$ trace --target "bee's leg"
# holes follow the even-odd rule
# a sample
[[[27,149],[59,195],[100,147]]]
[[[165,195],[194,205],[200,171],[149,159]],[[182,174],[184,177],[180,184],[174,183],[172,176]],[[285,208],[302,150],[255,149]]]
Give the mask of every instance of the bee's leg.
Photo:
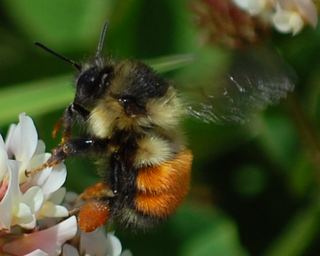
[[[127,168],[125,163],[121,160],[119,153],[115,153],[111,156],[110,161],[111,170],[110,173],[110,184],[112,184],[111,188],[114,195],[116,195],[122,192],[127,193],[129,192],[130,188],[136,187],[134,185],[134,177],[133,172],[132,170]]]
[[[47,162],[50,166],[54,166],[54,165],[58,164],[70,156],[75,156],[84,154],[92,152],[102,152],[107,149],[108,140],[106,139],[88,138],[76,138],[74,139],[70,139],[62,145],[61,145],[54,149],[52,155]]]
[[[79,105],[75,103],[72,103],[65,109],[64,114],[61,120],[61,124],[60,125],[58,121],[57,125],[57,129],[55,126],[54,132],[54,136],[57,132],[57,130],[59,130],[61,125],[62,124],[64,128],[61,143],[62,144],[69,140],[71,136],[71,134],[72,126],[76,117],[80,117],[83,121],[87,120],[89,116],[89,112]]]
[[[119,184],[121,179],[120,174],[121,176],[121,164],[119,155],[116,153],[114,154],[113,154],[110,160],[111,170],[110,177],[112,186],[112,190],[115,195],[118,194],[120,186],[120,184]]]
[[[73,107],[73,103],[69,105],[65,110],[62,117],[56,122],[52,131],[52,137],[55,139],[58,133],[61,129],[63,127],[62,137],[61,140],[61,145],[71,137],[71,131],[74,118],[76,113]]]
[[[64,119],[62,116],[55,124],[53,129],[52,132],[52,138],[56,138],[58,133],[60,130],[62,126]]]
[[[52,154],[48,161],[39,167],[30,171],[26,171],[26,175],[29,176],[42,170],[48,167],[52,167],[60,163],[70,156],[75,156],[92,152],[103,152],[107,147],[108,143],[108,139],[86,138],[77,138],[75,139],[70,139],[63,144],[53,149]]]
[[[84,203],[80,208],[78,214],[78,222],[80,230],[81,230],[85,232],[91,232],[98,228],[102,226],[109,220],[111,216],[110,209],[108,202],[104,200],[89,200]]]
[[[104,182],[98,182],[88,187],[80,194],[79,198],[86,201],[88,200],[97,199],[104,199],[114,197],[114,194],[112,190],[108,184]]]
[[[85,189],[83,193],[82,192],[78,198],[84,201],[82,205],[74,209],[69,212],[70,215],[76,214],[78,217],[78,223],[81,230],[86,232],[90,232],[103,225],[111,218],[109,199],[115,196],[110,186],[105,182],[99,182]]]

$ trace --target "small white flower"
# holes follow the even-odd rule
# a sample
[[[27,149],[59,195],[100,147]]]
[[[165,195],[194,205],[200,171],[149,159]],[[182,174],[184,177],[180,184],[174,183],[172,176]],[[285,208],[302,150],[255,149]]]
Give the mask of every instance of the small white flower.
[[[296,8],[298,13],[303,17],[305,21],[313,27],[315,28],[317,25],[318,19],[318,15],[316,6],[312,0],[292,0],[294,3],[295,8]]]
[[[232,0],[236,5],[250,14],[261,18],[272,24],[279,32],[284,33],[291,33],[294,35],[300,32],[304,26],[308,24],[316,28],[318,16],[316,7],[312,0]]]
[[[283,10],[278,4],[276,13],[273,15],[272,20],[273,23],[275,28],[280,32],[285,33],[291,33],[295,35],[299,32],[300,32],[303,27],[304,23],[302,18],[297,12],[293,11],[289,11]]]
[[[63,247],[63,251],[62,256],[77,256],[81,255],[92,256],[132,256],[132,253],[128,250],[122,251],[122,247],[119,239],[112,233],[106,233],[103,228],[99,228],[94,231],[89,233],[81,232],[79,233],[80,241],[77,248],[69,244],[65,244]]]
[[[76,193],[71,193],[65,198],[66,190],[62,186],[66,178],[66,169],[64,164],[60,164],[52,168],[48,168],[30,177],[26,177],[26,170],[31,170],[45,163],[51,155],[45,152],[45,145],[39,138],[32,119],[24,114],[20,114],[18,125],[11,125],[5,143],[0,134],[0,255],[9,255],[48,256],[68,255],[105,256],[132,256],[129,251],[122,252],[122,247],[118,238],[111,233],[106,234],[102,228],[90,233],[77,232],[77,217],[73,216],[59,223],[61,217],[67,217],[69,213],[66,207],[61,204],[64,198],[70,206],[74,205],[79,201]],[[72,239],[73,244],[65,244]],[[25,229],[30,229],[26,234]]]
[[[32,253],[25,254],[25,256],[49,256],[47,253],[39,249],[36,250],[31,252]]]
[[[106,233],[103,227],[101,227],[92,232],[87,232],[79,231],[77,235],[69,245],[68,243],[63,246],[63,256],[78,256],[82,255],[89,256],[132,256],[132,253],[128,250],[122,251],[122,246],[120,240],[112,232]],[[71,209],[80,205],[83,203],[79,198],[77,194],[73,192],[68,192],[65,196],[64,201],[65,205],[70,209]]]
[[[268,0],[234,0],[234,1],[240,8],[249,12],[249,14],[254,15],[256,15],[260,13],[265,9],[268,2]]]
[[[69,216],[67,208],[61,205],[63,199],[66,192],[62,186],[66,178],[66,169],[64,163],[52,168],[47,168],[42,172],[36,174],[31,177],[26,177],[25,170],[30,170],[45,163],[51,154],[45,153],[45,144],[40,140],[38,140],[38,135],[32,119],[24,114],[20,114],[18,124],[11,125],[5,143],[0,134],[0,230],[1,234],[0,239],[0,255],[56,256],[60,255],[62,250],[62,245],[68,240],[72,239],[77,234],[77,222],[75,217],[73,216],[57,224],[61,217]],[[25,233],[25,229],[29,229],[29,232]]]
[[[38,219],[45,217],[64,217],[68,216],[68,210],[63,206],[59,205],[63,199],[64,190],[59,191],[66,178],[66,169],[64,163],[52,168],[47,168],[41,172],[31,177],[25,176],[25,171],[35,168],[43,164],[50,157],[50,153],[45,153],[45,145],[38,137],[37,131],[31,118],[24,114],[20,114],[18,124],[11,125],[6,139],[5,144],[0,134],[0,230],[10,230],[11,226],[18,225],[27,229],[34,229]],[[58,201],[56,194],[62,193],[63,192]]]
[[[73,216],[56,225],[46,229],[28,234],[25,234],[16,239],[11,240],[3,245],[0,252],[8,253],[14,255],[33,255],[31,256],[40,255],[47,255],[51,256],[60,255],[62,246],[66,241],[72,239],[76,235],[77,231],[77,225],[76,218]]]

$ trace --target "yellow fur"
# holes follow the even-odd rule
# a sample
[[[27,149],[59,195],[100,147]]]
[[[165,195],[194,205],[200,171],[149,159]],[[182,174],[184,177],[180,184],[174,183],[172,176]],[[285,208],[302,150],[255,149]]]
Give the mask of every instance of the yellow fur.
[[[134,163],[135,166],[139,168],[141,167],[158,165],[165,161],[170,159],[174,153],[172,145],[167,141],[163,139],[156,136],[148,135],[146,135],[146,136],[139,140],[138,141],[138,147]]]
[[[116,125],[116,121],[123,111],[122,108],[118,102],[117,102],[113,99],[109,97],[105,100],[101,100],[97,106],[91,111],[89,119],[89,129],[96,137],[101,138],[108,138],[112,135],[113,129],[114,129]]]
[[[180,100],[177,96],[175,91],[171,86],[168,91],[164,97],[160,98],[151,99],[148,103],[146,107],[147,107],[148,118],[150,122],[165,129],[169,129],[173,128],[179,124],[181,117],[183,113],[182,104]]]
[[[181,115],[183,114],[182,105],[179,98],[177,97],[174,89],[170,87],[166,95],[160,98],[150,99],[146,107],[147,111],[146,115],[140,115],[132,117],[125,114],[121,105],[117,100],[107,95],[106,99],[100,100],[96,107],[91,111],[89,121],[89,130],[96,136],[100,138],[107,138],[111,136],[114,129],[125,130],[130,130],[141,131],[141,128],[156,126],[160,127],[166,130],[174,129],[179,124]]]

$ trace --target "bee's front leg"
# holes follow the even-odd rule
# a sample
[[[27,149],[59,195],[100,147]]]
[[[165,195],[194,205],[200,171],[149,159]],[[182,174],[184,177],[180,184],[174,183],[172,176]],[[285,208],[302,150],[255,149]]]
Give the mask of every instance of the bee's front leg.
[[[71,133],[72,127],[76,119],[81,119],[81,121],[85,121],[88,119],[90,112],[85,109],[81,106],[75,103],[71,103],[65,110],[63,116],[60,120],[55,127],[53,131],[53,136],[55,137],[57,133],[57,132],[60,128],[62,124],[63,128],[63,132],[62,135],[61,144],[63,144],[69,140],[71,136]]]
[[[63,144],[70,139],[71,135],[72,127],[76,119],[80,119],[84,121],[88,119],[89,115],[89,112],[85,109],[79,105],[75,103],[71,103],[65,110],[62,117],[56,122],[52,132],[52,137],[55,138],[60,130],[63,128],[61,142],[60,144]]]
[[[76,138],[74,139],[70,139],[66,142],[53,149],[52,154],[48,161],[39,167],[30,171],[26,171],[26,176],[32,175],[48,167],[52,167],[57,165],[63,161],[67,158],[71,156],[75,156],[95,152],[97,153],[102,152],[107,149],[108,141],[107,139],[87,138]]]
[[[68,157],[81,155],[95,152],[96,153],[105,152],[106,148],[107,150],[108,141],[107,139],[89,138],[73,138],[75,139],[70,139],[66,142],[53,150],[52,155],[47,162],[49,165],[53,166],[60,163]]]

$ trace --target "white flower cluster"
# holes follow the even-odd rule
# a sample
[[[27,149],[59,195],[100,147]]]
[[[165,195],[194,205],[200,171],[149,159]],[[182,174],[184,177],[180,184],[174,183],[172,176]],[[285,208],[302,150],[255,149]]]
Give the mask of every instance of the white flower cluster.
[[[122,251],[122,246],[120,240],[115,236],[113,232],[106,233],[104,228],[101,227],[92,232],[84,232],[79,229],[79,230],[74,238],[63,245],[62,256],[78,256],[82,255],[91,256],[132,256],[132,253],[128,250]],[[77,194],[73,192],[67,192],[64,202],[68,209],[79,206],[79,198]]]
[[[233,0],[239,7],[246,11],[251,15],[260,17],[268,22],[271,22],[276,29],[280,32],[285,33],[291,33],[294,35],[300,32],[304,25],[308,24],[316,28],[317,22],[317,10],[315,5],[312,0]]]
[[[103,228],[100,228],[90,233],[80,232],[76,238],[77,243],[72,245],[68,243],[63,246],[62,256],[78,256],[82,255],[91,256],[132,256],[132,253],[128,250],[122,251],[122,246],[119,239],[112,233],[106,233]]]
[[[49,153],[45,153],[45,145],[38,137],[37,132],[32,119],[24,114],[20,114],[18,125],[11,125],[5,143],[0,134],[0,178],[1,182],[0,191],[0,230],[5,230],[10,231],[11,227],[17,225],[25,229],[34,229],[38,220],[47,217],[64,217],[68,216],[68,211],[65,207],[60,205],[64,197],[65,189],[60,187],[64,184],[66,177],[66,169],[64,163],[51,168],[47,168],[41,172],[31,177],[26,177],[26,170],[30,170],[37,167],[46,162],[50,155]]]
[[[0,254],[21,255],[58,255],[61,251],[61,246],[75,235],[77,231],[76,217],[71,217],[64,221],[54,226],[39,231],[39,222],[48,218],[56,218],[55,224],[63,217],[68,217],[68,209],[61,204],[65,194],[65,189],[61,187],[64,183],[66,178],[66,169],[64,163],[51,168],[47,168],[42,172],[27,178],[26,171],[41,165],[50,157],[50,153],[45,153],[45,146],[43,141],[39,140],[37,132],[32,119],[24,114],[20,114],[19,119],[19,123],[11,125],[8,132],[5,142],[0,134],[0,243]],[[24,231],[29,229],[29,233]]]
[[[69,256],[85,255],[90,256],[131,256],[129,250],[121,253],[122,249],[119,239],[112,234],[107,234],[101,229],[91,233],[78,232],[76,216],[72,216],[62,221],[61,218],[69,216],[68,209],[61,204],[67,191],[62,187],[66,178],[66,169],[63,163],[51,168],[47,168],[38,173],[28,177],[25,172],[40,166],[48,160],[50,154],[45,152],[45,145],[38,137],[37,131],[31,118],[24,114],[20,114],[18,124],[10,127],[5,142],[0,134],[0,255],[54,256],[62,255]],[[76,246],[65,243],[73,240],[81,242]]]

